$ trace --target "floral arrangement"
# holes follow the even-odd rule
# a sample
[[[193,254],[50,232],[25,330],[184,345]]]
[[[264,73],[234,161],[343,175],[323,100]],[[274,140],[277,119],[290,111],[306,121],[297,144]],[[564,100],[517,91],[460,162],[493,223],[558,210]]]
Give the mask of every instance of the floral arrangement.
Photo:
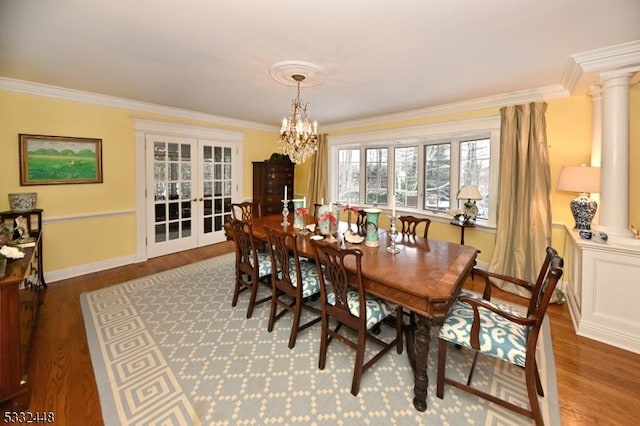
[[[0,258],[4,257],[5,258],[16,259],[25,257],[25,253],[18,248],[5,245],[3,245],[0,249]]]
[[[446,211],[446,213],[459,220],[460,218],[464,216],[464,214],[463,210],[456,208],[454,209],[450,209]]]
[[[329,211],[324,213],[319,217],[320,222],[321,221],[328,221],[332,226],[336,226],[337,224],[337,219],[333,213],[334,212]]]

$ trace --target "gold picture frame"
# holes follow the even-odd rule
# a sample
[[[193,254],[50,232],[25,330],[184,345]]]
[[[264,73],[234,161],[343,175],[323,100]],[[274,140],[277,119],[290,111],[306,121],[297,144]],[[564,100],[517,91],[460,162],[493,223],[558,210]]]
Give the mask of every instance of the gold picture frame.
[[[20,178],[20,185],[24,186],[35,185],[68,184],[103,183],[102,160],[102,139],[41,135],[19,134]]]

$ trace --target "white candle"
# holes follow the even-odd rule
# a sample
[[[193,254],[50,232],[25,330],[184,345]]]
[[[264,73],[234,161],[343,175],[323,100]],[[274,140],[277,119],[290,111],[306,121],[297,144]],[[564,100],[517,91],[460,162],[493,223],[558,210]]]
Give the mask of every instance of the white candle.
[[[287,198],[287,187],[285,184],[284,191],[284,199],[286,202]]]
[[[324,198],[321,198],[321,203],[319,204],[324,205]]]
[[[392,217],[394,217],[396,216],[395,203],[395,192],[392,196],[391,205],[392,203]]]
[[[306,208],[306,196],[304,196],[303,199],[303,208]]]

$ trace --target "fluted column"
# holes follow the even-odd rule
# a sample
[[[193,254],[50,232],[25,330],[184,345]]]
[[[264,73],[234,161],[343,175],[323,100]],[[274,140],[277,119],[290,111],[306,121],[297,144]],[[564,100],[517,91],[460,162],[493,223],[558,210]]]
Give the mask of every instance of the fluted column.
[[[592,100],[592,146],[590,164],[593,167],[601,167],[602,132],[602,86],[598,84],[592,86],[590,91]],[[600,193],[592,193],[589,197],[593,200],[600,206]],[[598,225],[600,212],[598,208],[591,224]]]
[[[602,131],[601,178],[599,228],[612,235],[623,236],[630,236],[628,228],[629,222],[629,94],[630,82],[633,72],[625,71],[612,71],[601,73],[601,79],[603,87],[602,98]]]

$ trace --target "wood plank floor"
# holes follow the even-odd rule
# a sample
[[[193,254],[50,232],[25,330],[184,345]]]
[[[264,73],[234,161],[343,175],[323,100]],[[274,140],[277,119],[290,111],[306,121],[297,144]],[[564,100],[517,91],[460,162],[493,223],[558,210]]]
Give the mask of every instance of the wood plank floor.
[[[50,284],[37,322],[30,365],[31,397],[29,411],[52,411],[58,425],[102,425],[100,405],[88,348],[79,300],[80,293],[108,286],[183,265],[231,251],[233,246],[228,242],[157,258],[141,263],[74,278]],[[636,425],[640,418],[640,355],[577,336],[574,331],[567,305],[551,305],[549,312],[557,374],[562,425]],[[496,297],[511,297],[495,292]],[[467,287],[478,285],[469,281]]]

